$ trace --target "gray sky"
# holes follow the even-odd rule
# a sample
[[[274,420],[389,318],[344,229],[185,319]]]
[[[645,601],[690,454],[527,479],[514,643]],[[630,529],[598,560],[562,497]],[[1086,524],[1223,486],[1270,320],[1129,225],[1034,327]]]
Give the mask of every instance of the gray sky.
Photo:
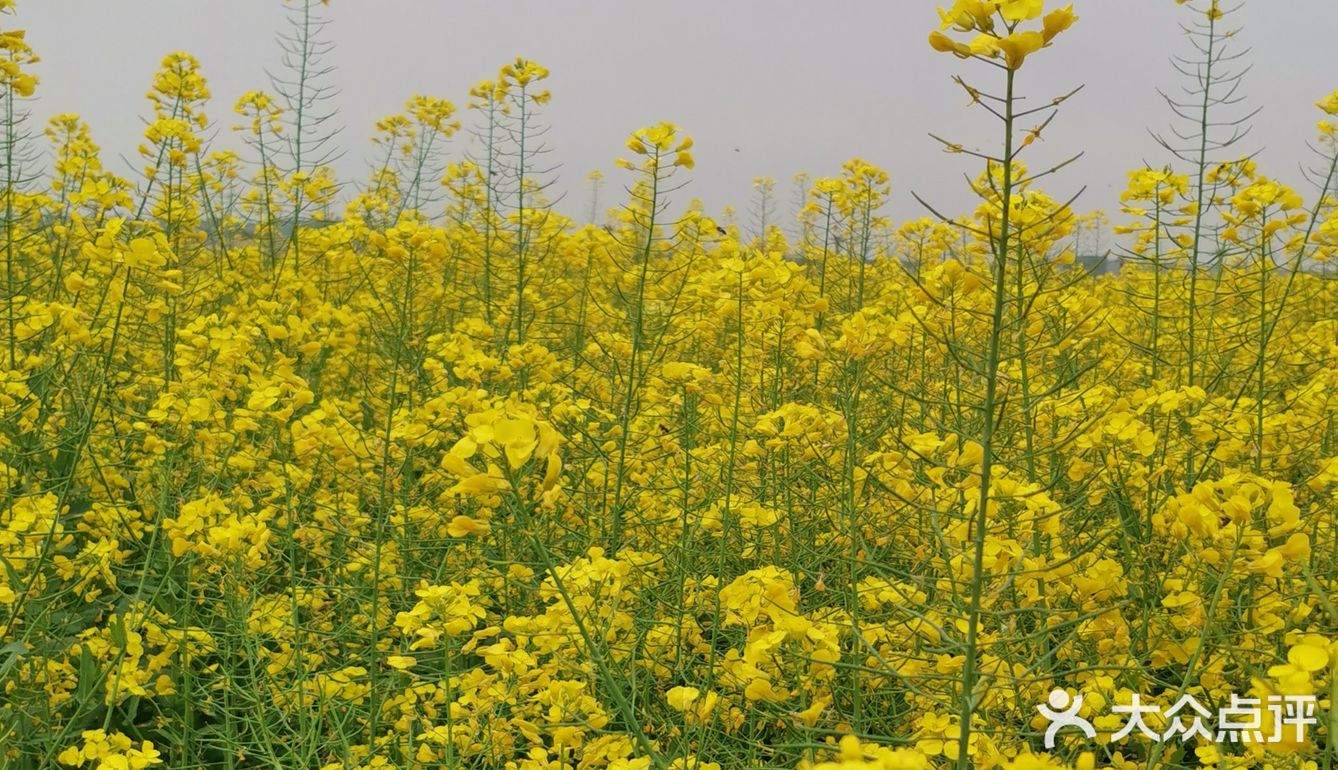
[[[552,69],[547,117],[568,213],[583,215],[589,205],[583,177],[596,167],[610,180],[602,203],[613,204],[626,173],[613,167],[630,130],[662,119],[676,122],[696,139],[694,180],[679,198],[701,197],[712,213],[734,204],[744,222],[755,175],[777,178],[788,218],[792,174],[835,175],[843,161],[856,156],[888,169],[893,187],[891,216],[899,220],[925,214],[909,194],[912,189],[954,214],[971,201],[962,174],[980,170],[964,156],[943,155],[927,131],[973,146],[998,136],[986,113],[971,109],[950,76],[959,72],[983,88],[996,85],[995,70],[931,51],[925,37],[937,24],[935,0],[679,0],[669,3],[634,0],[334,0],[329,10],[342,134],[341,178],[363,175],[374,121],[400,110],[407,96],[419,92],[451,99],[463,110],[469,87],[520,54]],[[42,122],[56,112],[77,111],[88,120],[110,166],[126,173],[118,154],[133,159],[148,108],[144,95],[162,55],[183,49],[199,57],[214,96],[208,115],[226,128],[234,122],[232,106],[243,91],[269,87],[263,69],[280,63],[274,36],[285,16],[280,0],[20,0],[17,21],[42,59],[33,117]],[[1088,186],[1079,208],[1115,210],[1126,172],[1145,159],[1160,164],[1166,159],[1145,129],[1165,129],[1171,116],[1154,89],[1181,86],[1167,55],[1192,53],[1177,28],[1186,11],[1170,0],[1075,0],[1079,23],[1023,67],[1020,82],[1025,93],[1046,99],[1079,84],[1087,85],[1051,125],[1030,161],[1034,169],[1082,149],[1088,155],[1043,186],[1058,198]],[[1233,18],[1244,29],[1238,44],[1253,47],[1245,89],[1250,105],[1264,108],[1245,147],[1258,150],[1261,172],[1295,184],[1319,115],[1312,103],[1338,87],[1332,33],[1338,26],[1338,0],[1249,0]],[[465,149],[461,134],[451,154]]]

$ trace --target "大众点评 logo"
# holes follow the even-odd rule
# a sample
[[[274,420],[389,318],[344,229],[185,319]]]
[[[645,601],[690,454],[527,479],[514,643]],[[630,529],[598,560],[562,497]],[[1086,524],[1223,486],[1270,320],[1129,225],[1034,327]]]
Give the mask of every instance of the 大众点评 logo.
[[[1183,695],[1164,711],[1158,705],[1146,703],[1135,693],[1128,705],[1114,704],[1110,710],[1112,714],[1129,715],[1122,727],[1110,735],[1111,742],[1120,742],[1135,732],[1145,739],[1162,742],[1179,737],[1182,742],[1197,736],[1214,742],[1275,743],[1286,740],[1305,741],[1305,726],[1317,724],[1315,715],[1316,699],[1314,695],[1272,695],[1263,700],[1231,695],[1229,704],[1222,706],[1214,713],[1189,695]],[[1049,723],[1044,734],[1044,746],[1049,749],[1054,747],[1058,733],[1066,729],[1079,731],[1090,740],[1098,733],[1091,721],[1079,715],[1083,702],[1083,695],[1071,695],[1063,689],[1055,689],[1049,695],[1046,702],[1035,707]],[[1146,718],[1160,713],[1166,726],[1160,731],[1149,725]],[[1265,730],[1265,714],[1270,717]]]

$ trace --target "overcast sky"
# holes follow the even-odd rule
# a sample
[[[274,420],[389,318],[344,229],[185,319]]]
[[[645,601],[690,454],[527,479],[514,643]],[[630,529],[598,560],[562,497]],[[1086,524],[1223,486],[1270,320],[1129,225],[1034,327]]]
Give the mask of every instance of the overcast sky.
[[[931,51],[925,37],[937,24],[935,0],[676,0],[670,3],[641,0],[334,0],[328,11],[345,158],[338,165],[342,177],[363,176],[373,122],[397,111],[413,92],[446,97],[463,109],[469,87],[519,54],[550,67],[553,99],[546,112],[568,213],[584,214],[589,204],[584,179],[590,169],[602,169],[611,183],[602,202],[611,204],[625,173],[613,166],[631,129],[661,120],[673,120],[695,137],[697,168],[681,198],[700,197],[714,214],[727,204],[746,212],[754,176],[776,177],[788,214],[792,174],[835,175],[843,161],[857,156],[888,169],[893,183],[892,216],[898,220],[925,214],[909,193],[911,189],[955,214],[970,203],[962,173],[978,173],[967,157],[943,155],[927,132],[972,145],[992,141],[996,130],[949,79],[956,72],[986,88],[999,79],[994,69]],[[208,115],[225,127],[233,124],[232,106],[243,91],[268,87],[265,71],[281,61],[274,35],[285,22],[281,0],[20,0],[17,21],[42,59],[34,119],[72,110],[87,118],[110,166],[126,173],[148,109],[144,94],[163,55],[185,49],[200,59],[214,97]],[[1034,168],[1083,149],[1087,156],[1044,185],[1056,197],[1089,188],[1079,207],[1114,210],[1129,168],[1167,160],[1146,129],[1165,129],[1171,116],[1154,89],[1181,87],[1167,56],[1192,53],[1178,28],[1187,11],[1170,0],[1075,0],[1080,21],[1053,46],[1029,58],[1019,80],[1023,92],[1044,99],[1085,83],[1047,131],[1032,161]],[[1250,0],[1232,18],[1243,30],[1237,45],[1253,48],[1243,94],[1262,111],[1243,149],[1258,150],[1262,172],[1297,184],[1319,114],[1312,103],[1338,87],[1333,31],[1338,29],[1338,0]]]

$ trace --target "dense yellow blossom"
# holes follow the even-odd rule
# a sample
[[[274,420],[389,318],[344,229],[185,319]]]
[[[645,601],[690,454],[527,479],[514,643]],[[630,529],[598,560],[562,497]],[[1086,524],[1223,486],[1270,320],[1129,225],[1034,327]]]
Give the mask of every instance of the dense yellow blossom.
[[[970,156],[973,205],[956,217],[892,219],[890,173],[857,157],[822,177],[799,176],[794,225],[772,221],[776,182],[759,177],[756,232],[677,195],[694,167],[694,140],[674,122],[651,122],[626,139],[617,207],[577,222],[555,208],[543,141],[548,69],[519,57],[470,90],[464,116],[449,99],[418,94],[375,124],[370,178],[354,186],[295,149],[313,137],[285,83],[235,100],[240,149],[210,151],[209,86],[198,60],[173,52],[152,79],[139,173],[125,180],[105,167],[91,128],[71,112],[42,123],[50,173],[6,189],[0,381],[0,766],[23,768],[503,768],[507,770],[948,770],[1074,770],[1202,767],[1317,770],[1331,760],[1338,664],[1337,284],[1338,206],[1263,174],[1252,159],[1134,169],[1121,200],[1121,271],[1091,275],[1105,216],[1078,213],[1024,160],[1048,123],[1018,124],[1013,86],[1078,17],[1041,0],[957,0],[940,11],[932,48],[983,62],[1009,89],[1001,97],[962,82],[975,104],[1003,104],[1003,154],[943,143],[954,159]],[[1189,734],[1160,713],[1145,727],[1166,741],[1118,740],[1134,697],[1163,709],[1189,698],[1216,708],[1245,697],[1263,704],[1260,743]],[[33,94],[35,56],[21,31],[0,31],[0,92],[10,100]],[[1094,735],[1066,730],[1051,745],[1040,705],[1074,697]],[[1281,704],[1315,705],[1307,736]],[[1322,123],[1317,150],[1338,169],[1331,124]]]

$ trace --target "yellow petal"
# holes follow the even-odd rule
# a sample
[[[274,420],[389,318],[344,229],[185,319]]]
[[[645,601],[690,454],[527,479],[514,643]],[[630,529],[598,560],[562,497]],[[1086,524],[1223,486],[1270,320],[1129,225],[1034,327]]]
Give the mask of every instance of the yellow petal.
[[[1007,68],[1014,70],[1019,69],[1027,56],[1044,46],[1045,40],[1041,33],[1032,31],[1014,33],[998,41],[999,48],[1003,51]]]
[[[1068,29],[1078,18],[1073,12],[1072,4],[1064,8],[1054,10],[1045,16],[1043,20],[1043,37],[1047,43],[1060,33]]]
[[[460,538],[472,535],[482,535],[490,532],[490,525],[486,522],[480,521],[464,515],[456,515],[447,527],[447,532],[450,537]]]
[[[394,655],[388,657],[386,661],[391,667],[402,671],[413,667],[417,663],[416,659],[410,656]]]
[[[700,691],[696,688],[683,686],[677,686],[666,691],[666,700],[669,706],[680,712],[685,711],[691,704],[697,700],[700,695]]]
[[[1283,557],[1290,561],[1301,561],[1307,559],[1310,555],[1311,551],[1309,539],[1308,535],[1301,533],[1294,533],[1288,539],[1279,549]]]
[[[444,455],[441,462],[442,468],[462,478],[467,478],[478,475],[479,471],[463,459],[452,452]]]
[[[930,45],[934,50],[942,52],[952,52],[956,44],[950,37],[940,31],[936,30],[930,33],[928,41]]]
[[[542,484],[543,491],[548,491],[556,485],[561,471],[562,465],[561,461],[557,454],[550,454],[547,459],[545,475]]]
[[[485,474],[480,474],[460,480],[451,490],[452,494],[464,494],[482,496],[509,489],[510,485],[505,479]]]
[[[1301,644],[1291,648],[1288,653],[1288,661],[1299,668],[1308,672],[1316,672],[1326,667],[1330,661],[1327,651],[1310,644]]]

